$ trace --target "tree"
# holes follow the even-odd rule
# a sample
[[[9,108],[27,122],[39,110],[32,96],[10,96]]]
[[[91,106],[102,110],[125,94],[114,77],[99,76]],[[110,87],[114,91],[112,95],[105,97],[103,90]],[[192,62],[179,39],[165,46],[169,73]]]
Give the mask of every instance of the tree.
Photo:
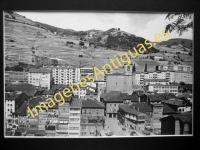
[[[167,33],[169,31],[170,33],[175,30],[180,35],[178,36],[182,36],[184,32],[187,32],[189,28],[193,29],[193,21],[192,19],[193,13],[168,13],[165,19],[168,19],[170,21],[172,19],[174,19],[174,17],[179,17],[176,20],[166,25],[165,29],[165,33]],[[187,19],[192,20],[188,22]]]
[[[84,42],[81,41],[80,40],[79,45],[84,46]]]
[[[54,59],[53,60],[52,58],[51,63],[53,66],[57,66],[58,64],[58,60]]]
[[[12,69],[8,66],[6,66],[5,71],[10,71]]]
[[[145,67],[144,72],[147,72],[147,64],[145,64]]]
[[[136,71],[135,64],[134,65],[132,69],[132,73]]]

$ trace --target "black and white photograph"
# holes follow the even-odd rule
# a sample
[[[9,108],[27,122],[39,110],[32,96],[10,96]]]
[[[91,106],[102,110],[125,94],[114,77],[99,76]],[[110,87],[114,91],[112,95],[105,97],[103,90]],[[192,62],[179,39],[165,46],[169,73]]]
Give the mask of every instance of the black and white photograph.
[[[4,138],[97,138],[144,137],[180,136],[193,136],[193,84],[194,48],[193,40],[194,12],[149,12],[117,11],[27,11],[3,10],[4,51],[4,118]]]

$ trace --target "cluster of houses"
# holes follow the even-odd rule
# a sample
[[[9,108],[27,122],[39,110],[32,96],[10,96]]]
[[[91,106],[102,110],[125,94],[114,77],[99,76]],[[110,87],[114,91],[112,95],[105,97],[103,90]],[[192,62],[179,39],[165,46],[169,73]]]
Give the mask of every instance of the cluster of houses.
[[[173,82],[174,76],[167,74],[169,70],[160,70],[159,72],[138,74],[135,70],[132,64],[123,67],[123,72],[111,71],[105,77],[101,77],[88,86],[79,90],[75,89],[76,93],[70,97],[65,99],[65,104],[60,107],[58,103],[53,107],[47,110],[39,104],[46,101],[46,95],[53,97],[55,93],[59,92],[73,83],[78,81],[81,77],[85,77],[89,73],[93,75],[93,68],[78,68],[71,66],[47,67],[30,69],[29,72],[20,74],[11,72],[6,72],[5,101],[5,118],[6,136],[16,135],[16,133],[20,133],[25,136],[58,136],[69,137],[88,136],[98,136],[106,125],[105,118],[114,118],[118,120],[118,123],[131,130],[141,131],[142,133],[149,132],[160,135],[169,135],[192,134],[192,94],[180,94],[178,90],[179,83]],[[27,110],[28,107],[33,110],[37,104],[41,107],[38,110],[39,114],[33,118]],[[187,67],[177,68],[179,71],[190,72],[190,68]],[[17,83],[9,83],[15,80],[20,81]],[[176,72],[176,68],[166,67],[172,69]],[[137,84],[137,80],[142,83]]]

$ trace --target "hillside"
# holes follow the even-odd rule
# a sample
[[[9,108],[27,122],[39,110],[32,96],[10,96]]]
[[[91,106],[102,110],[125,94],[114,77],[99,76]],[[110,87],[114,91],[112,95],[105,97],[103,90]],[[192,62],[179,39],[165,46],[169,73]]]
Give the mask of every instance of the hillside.
[[[25,17],[9,11],[4,12],[5,20],[5,66],[13,66],[21,62],[27,63],[33,65],[48,65],[56,62],[52,62],[53,59],[58,59],[61,65],[76,65],[80,67],[91,67],[95,66],[100,67],[109,61],[109,58],[113,58],[116,54],[119,58],[119,56],[126,51],[133,48],[138,44],[144,42],[144,38],[122,31],[117,28],[113,28],[106,31],[97,30],[93,29],[86,31],[75,31],[71,29],[63,29],[59,28],[49,25],[33,21]],[[174,45],[171,43],[177,44],[172,40],[167,40],[167,47],[162,43],[157,45],[150,50],[146,51],[146,53],[157,54],[159,55],[161,51],[165,51],[164,55],[166,60],[173,58],[172,62],[176,60],[176,61],[183,60],[187,57],[188,62],[186,63],[191,63],[191,56],[187,55],[186,53],[179,58],[174,58],[176,56],[171,52],[176,52],[176,51],[184,53],[184,51],[171,48],[170,49],[168,45]],[[144,55],[139,55],[136,59],[132,60],[133,64],[136,64],[137,70],[143,70],[145,63],[149,63],[149,70],[154,70],[156,65],[165,63],[167,62],[156,62],[148,58],[143,60]],[[79,44],[81,37],[85,43],[94,43],[95,49],[91,47],[84,49]],[[73,44],[67,44],[67,41],[73,42]],[[187,41],[181,43],[182,45],[187,44]],[[53,33],[57,31],[57,34]]]
[[[186,39],[176,38],[174,39],[169,39],[168,41],[164,41],[161,43],[159,44],[166,45],[168,47],[174,46],[178,46],[183,47],[187,49],[191,49],[192,40]]]

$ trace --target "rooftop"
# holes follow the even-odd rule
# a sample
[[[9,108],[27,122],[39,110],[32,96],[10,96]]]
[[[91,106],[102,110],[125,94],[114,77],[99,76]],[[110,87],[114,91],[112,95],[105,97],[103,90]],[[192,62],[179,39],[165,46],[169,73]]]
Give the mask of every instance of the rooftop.
[[[51,73],[51,70],[47,69],[43,67],[43,68],[38,69],[34,68],[30,68],[29,71],[29,73]]]
[[[141,102],[136,102],[138,103],[134,103],[130,105],[130,108],[134,108],[135,109],[139,108],[139,111],[143,113],[150,112],[152,112],[152,110],[148,105],[147,103]]]
[[[107,93],[108,94],[103,97],[104,101],[109,102],[123,102],[123,98],[126,94],[127,96],[127,93],[122,93],[119,91],[109,91],[111,92]]]
[[[162,96],[158,94],[153,94],[155,95],[148,95],[149,98],[152,102],[157,101],[164,101],[165,100]]]
[[[5,93],[5,100],[15,100],[17,97],[18,96],[14,93]]]
[[[177,106],[185,106],[184,102],[182,100],[178,99],[170,99],[168,100],[162,101],[162,103],[164,103]]]
[[[177,98],[174,93],[162,93],[161,95],[167,100],[171,99],[172,98]]]
[[[5,86],[5,91],[25,91],[32,90],[36,90],[36,87],[34,85],[30,84],[21,84],[17,85],[13,85]]]
[[[183,122],[187,122],[192,123],[192,112],[183,112],[185,113],[173,114],[169,116],[165,117],[164,117],[160,119],[161,121],[167,118],[172,117],[175,119],[177,119]]]
[[[37,90],[35,89],[31,90],[24,91],[24,92],[27,96],[31,96],[32,97],[36,94]]]
[[[105,108],[103,103],[94,101],[89,99],[85,100],[83,100],[82,103],[82,108],[100,108],[104,109]]]
[[[120,107],[124,112],[136,115],[144,114],[142,112],[135,110],[137,109],[130,108],[130,106],[128,105],[119,105],[119,109]]]
[[[18,110],[13,113],[13,115],[26,116],[27,114],[27,110],[26,112],[27,108],[27,103],[25,100]]]
[[[182,121],[183,122],[190,122],[191,124],[192,120],[192,112],[185,112],[183,113],[171,115],[176,119],[178,119]]]
[[[82,107],[82,101],[84,100],[77,98],[73,98],[73,99],[71,103],[70,107],[76,107],[74,108],[81,107]]]
[[[55,90],[53,89],[50,89],[46,90],[41,94],[46,95],[54,95],[55,94]]]
[[[165,104],[163,104],[163,114],[174,114],[179,112],[174,111],[172,108]]]

